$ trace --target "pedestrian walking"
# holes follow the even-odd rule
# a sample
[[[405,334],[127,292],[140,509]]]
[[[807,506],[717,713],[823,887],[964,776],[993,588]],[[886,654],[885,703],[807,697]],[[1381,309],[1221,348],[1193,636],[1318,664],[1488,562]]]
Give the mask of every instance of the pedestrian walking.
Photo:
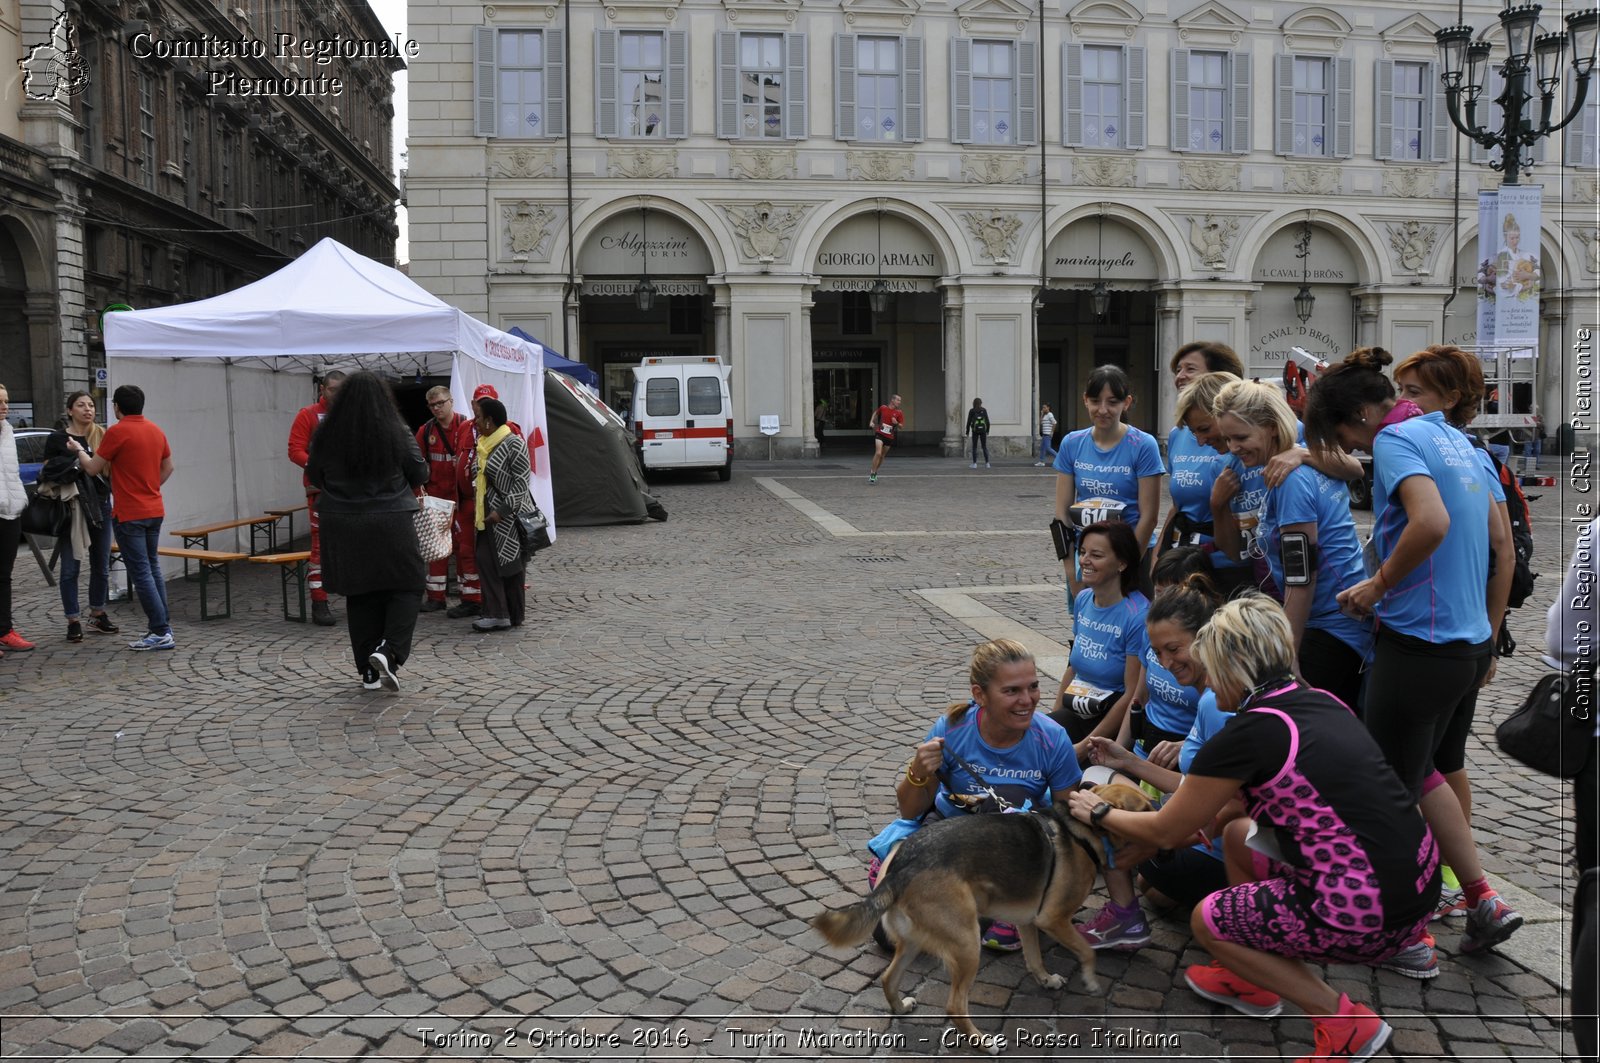
[[[819,455],[821,454],[825,445],[825,434],[828,411],[828,406],[825,399],[819,399],[814,408],[814,433],[818,448]]]
[[[91,454],[69,434],[66,444],[85,472],[94,477],[110,470],[113,530],[132,588],[147,616],[147,634],[128,646],[135,651],[158,651],[175,649],[164,579],[159,560],[160,535],[165,513],[161,487],[170,477],[174,468],[169,444],[162,430],[143,416],[146,395],[135,385],[121,385],[113,392],[113,409],[118,421],[106,430],[96,453]]]
[[[474,622],[475,630],[490,631],[522,626],[525,616],[525,570],[529,550],[521,535],[517,516],[533,513],[534,505],[530,490],[531,464],[526,442],[510,430],[505,406],[496,399],[486,397],[477,401],[475,467],[474,482],[478,564],[482,576],[483,616]]]
[[[99,634],[116,634],[120,629],[108,615],[110,546],[113,536],[110,483],[104,476],[91,476],[81,469],[67,444],[69,437],[91,456],[97,451],[107,429],[96,422],[96,404],[90,393],[80,390],[67,395],[66,414],[59,429],[48,438],[44,452],[45,464],[40,476],[40,488],[55,482],[57,493],[70,493],[73,501],[71,526],[59,539],[59,590],[67,623],[67,641],[76,643],[83,641],[84,629],[79,593],[79,576],[85,559],[89,566],[89,628]]]
[[[1048,402],[1041,405],[1040,421],[1039,460],[1035,462],[1035,467],[1045,467],[1053,461],[1056,452],[1053,443],[1057,420]]]
[[[7,650],[25,652],[35,648],[35,644],[23,638],[13,627],[12,612],[12,573],[21,535],[21,517],[29,502],[20,477],[20,460],[12,426],[6,418],[9,412],[8,390],[0,384],[0,482],[0,534],[0,633],[0,646]]]
[[[869,475],[869,483],[876,483],[879,469],[888,453],[896,443],[899,429],[903,426],[905,418],[901,409],[902,397],[896,394],[891,397],[890,402],[877,408],[868,423],[874,434],[874,454]]]
[[[342,381],[337,402],[327,411],[312,437],[306,473],[322,511],[324,577],[328,588],[346,598],[349,635],[356,667],[364,689],[399,691],[398,673],[409,656],[426,575],[413,519],[417,509],[416,490],[428,482],[429,468],[398,411],[388,385],[374,373],[362,370]]]
[[[298,411],[291,428],[288,441],[289,459],[304,470],[308,467],[310,443],[317,428],[326,416],[345,378],[343,371],[334,370],[326,374],[320,384],[318,401]],[[318,626],[333,626],[336,622],[331,612],[323,579],[321,553],[320,517],[318,506],[318,493],[307,474],[303,479],[306,492],[310,541],[307,574],[307,585],[312,603],[312,620]]]
[[[971,468],[977,469],[979,447],[982,447],[984,465],[987,469],[991,467],[987,445],[987,440],[990,424],[988,415],[981,398],[975,398],[967,419],[964,433],[972,437],[972,461]]]
[[[452,518],[453,553],[461,602],[478,605],[482,600],[476,564],[475,536],[469,523],[464,524],[460,518],[461,503],[457,480],[457,459],[460,448],[474,444],[470,420],[455,412],[448,387],[435,386],[426,393],[427,406],[433,417],[417,431],[416,440],[430,471],[424,490],[428,495],[457,503]],[[423,613],[446,610],[446,594],[450,556],[428,563],[427,592],[422,607]]]

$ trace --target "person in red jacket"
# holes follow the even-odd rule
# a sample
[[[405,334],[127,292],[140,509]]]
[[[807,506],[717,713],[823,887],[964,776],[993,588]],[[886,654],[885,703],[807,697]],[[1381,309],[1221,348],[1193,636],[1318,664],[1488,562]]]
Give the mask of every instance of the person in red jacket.
[[[464,534],[460,516],[462,504],[457,475],[457,460],[463,431],[471,432],[471,420],[454,412],[450,390],[437,385],[426,393],[427,406],[433,417],[418,430],[416,437],[419,448],[430,469],[429,479],[424,488],[427,494],[457,502],[457,511],[453,519],[454,552],[461,603],[448,614],[454,617],[475,616],[481,611],[481,597],[473,537]],[[420,609],[424,612],[445,610],[449,557],[429,563],[426,596]]]
[[[328,410],[345,376],[342,371],[335,370],[326,374],[321,381],[318,402],[303,408],[296,415],[288,437],[288,457],[304,470],[309,460],[309,448],[313,434]],[[333,626],[335,622],[322,581],[320,539],[320,525],[317,510],[317,492],[308,478],[304,478],[310,534],[310,557],[308,563],[307,582],[312,602],[313,622],[320,626]]]

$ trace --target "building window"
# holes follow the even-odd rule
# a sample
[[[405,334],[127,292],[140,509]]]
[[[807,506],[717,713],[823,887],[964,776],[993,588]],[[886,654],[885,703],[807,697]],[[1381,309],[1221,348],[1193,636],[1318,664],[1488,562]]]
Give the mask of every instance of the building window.
[[[564,31],[474,27],[475,136],[505,138],[532,138],[564,135],[566,127],[565,56]],[[359,109],[348,115],[357,142],[367,126],[365,109]]]
[[[870,293],[865,291],[842,291],[840,295],[841,323],[841,335],[870,335],[873,331],[873,316],[870,303]]]
[[[1394,69],[1393,98],[1391,113],[1392,126],[1390,140],[1392,159],[1425,159],[1429,157],[1424,137],[1427,126],[1427,106],[1429,95],[1425,81],[1431,65],[1418,62],[1397,62]]]
[[[1580,114],[1569,128],[1568,163],[1586,167],[1600,166],[1600,100],[1593,98],[1594,90],[1591,86],[1591,97],[1585,103]]]
[[[1456,132],[1450,122],[1436,66],[1432,62],[1380,60],[1376,65],[1376,127],[1374,150],[1376,158],[1412,161],[1442,161],[1448,158]]]
[[[1329,155],[1329,127],[1331,116],[1331,102],[1329,97],[1328,66],[1326,59],[1294,57],[1293,62],[1293,155]]]
[[[803,139],[806,135],[805,95],[807,58],[805,34],[718,32],[716,41],[718,106],[717,136],[726,139]]]
[[[1352,144],[1351,101],[1351,59],[1279,55],[1275,62],[1278,105],[1274,150],[1279,155],[1317,157],[1350,157]]]
[[[1189,119],[1186,143],[1192,151],[1228,151],[1227,128],[1228,83],[1226,77],[1230,56],[1220,52],[1195,51],[1190,53],[1188,73],[1189,77],[1188,93]]]
[[[221,139],[220,162],[219,203],[224,206],[234,206],[234,171],[236,163],[236,136],[230,133],[224,133]]]
[[[835,114],[836,136],[841,139],[887,142],[917,142],[923,138],[923,42],[919,37],[839,35],[835,39]]]
[[[1037,53],[1035,42],[957,39],[951,41],[952,109],[952,138],[953,142],[1001,145],[1033,143],[1036,139]]]
[[[1146,147],[1146,56],[1144,48],[1131,46],[1094,46],[1069,43],[1063,46],[1063,143],[1068,146],[1107,149],[1136,149]]]
[[[1084,47],[1083,52],[1083,146],[1110,148],[1124,147],[1125,123],[1123,116],[1123,50],[1119,47]]]
[[[688,135],[687,85],[687,31],[635,31],[601,30],[597,32],[596,55],[596,123],[598,136],[655,139],[680,138]]]
[[[972,46],[972,98],[973,142],[987,144],[1010,144],[1015,142],[1014,96],[1012,44],[1004,41],[973,41]]]
[[[140,160],[140,183],[145,189],[154,190],[156,186],[157,149],[154,76],[141,71],[138,76]]]

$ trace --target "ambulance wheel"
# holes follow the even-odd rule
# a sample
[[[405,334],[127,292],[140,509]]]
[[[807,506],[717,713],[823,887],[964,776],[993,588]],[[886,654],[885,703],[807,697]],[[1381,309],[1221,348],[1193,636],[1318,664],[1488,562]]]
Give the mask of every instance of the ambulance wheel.
[[[731,479],[732,471],[731,457],[724,465],[718,469],[718,477],[720,481],[727,482]]]

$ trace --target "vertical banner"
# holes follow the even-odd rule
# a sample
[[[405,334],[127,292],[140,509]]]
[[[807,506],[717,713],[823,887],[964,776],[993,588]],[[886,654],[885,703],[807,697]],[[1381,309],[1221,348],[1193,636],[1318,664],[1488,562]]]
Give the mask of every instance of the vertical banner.
[[[1496,295],[1494,336],[1496,345],[1536,348],[1527,355],[1535,354],[1539,336],[1539,316],[1541,289],[1541,271],[1539,258],[1542,186],[1511,185],[1501,187],[1498,193],[1498,230],[1500,245],[1495,258]]]
[[[1497,193],[1491,190],[1479,192],[1478,215],[1478,264],[1475,278],[1476,290],[1476,340],[1478,344],[1489,345],[1496,342],[1496,306],[1497,290],[1495,257],[1499,235]]]

